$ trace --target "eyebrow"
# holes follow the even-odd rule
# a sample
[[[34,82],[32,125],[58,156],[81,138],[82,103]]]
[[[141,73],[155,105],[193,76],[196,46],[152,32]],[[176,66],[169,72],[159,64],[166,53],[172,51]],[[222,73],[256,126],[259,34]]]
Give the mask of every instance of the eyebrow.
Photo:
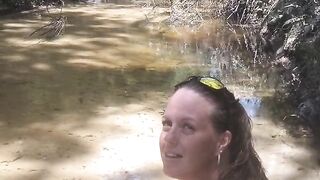
[[[179,122],[181,121],[185,121],[189,122],[193,124],[193,123],[191,122],[195,120],[191,117],[184,117],[180,119]],[[163,114],[162,119],[169,120],[171,120],[171,118],[167,117],[169,116],[164,115]]]
[[[185,117],[183,118],[181,119],[183,120],[188,121],[191,122],[189,121],[194,121],[194,118],[190,117]]]

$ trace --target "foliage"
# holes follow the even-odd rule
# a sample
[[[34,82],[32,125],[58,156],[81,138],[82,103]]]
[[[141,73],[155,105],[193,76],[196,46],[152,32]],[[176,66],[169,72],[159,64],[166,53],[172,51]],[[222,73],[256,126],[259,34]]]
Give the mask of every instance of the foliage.
[[[38,5],[44,1],[42,0],[0,0],[0,5],[4,6],[8,8],[24,9],[29,8],[29,9],[35,6],[36,5]]]
[[[251,66],[256,67],[260,65],[278,69],[282,77],[282,81],[280,86],[287,90],[282,95],[287,101],[292,103],[297,109],[296,114],[314,127],[320,127],[320,114],[319,110],[320,104],[320,80],[319,76],[320,68],[320,22],[319,18],[320,12],[320,2],[317,0],[173,0],[171,8],[170,22],[175,26],[199,27],[202,23],[208,20],[219,18],[225,20],[230,32],[237,34],[238,46],[242,49],[246,49],[252,60]]]
[[[44,6],[54,5],[57,6],[61,6],[65,3],[64,2],[63,0],[0,0],[0,6],[10,9],[21,10],[31,9],[35,7],[43,5]]]

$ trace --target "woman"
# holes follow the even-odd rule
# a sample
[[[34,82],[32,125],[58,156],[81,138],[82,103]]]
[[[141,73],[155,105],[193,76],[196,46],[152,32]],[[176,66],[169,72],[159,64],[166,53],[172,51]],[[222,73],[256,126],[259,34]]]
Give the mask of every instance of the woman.
[[[182,180],[267,180],[265,173],[258,156],[253,147],[251,132],[251,121],[242,106],[232,93],[227,90],[219,80],[209,77],[192,76],[186,80],[176,85],[174,93],[169,100],[163,118],[163,128],[160,138],[160,148],[164,173],[171,177]]]

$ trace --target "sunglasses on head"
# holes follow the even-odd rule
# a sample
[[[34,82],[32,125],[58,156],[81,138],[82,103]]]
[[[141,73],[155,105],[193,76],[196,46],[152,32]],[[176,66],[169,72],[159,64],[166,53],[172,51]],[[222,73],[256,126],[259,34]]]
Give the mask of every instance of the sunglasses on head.
[[[212,77],[201,77],[199,81],[203,84],[207,85],[208,86],[213,89],[218,90],[223,89],[225,87],[223,83],[217,79]]]
[[[211,89],[218,90],[225,88],[224,84],[219,80],[213,77],[201,77],[193,76],[189,78],[189,80],[193,80],[196,79],[201,83],[211,88]]]

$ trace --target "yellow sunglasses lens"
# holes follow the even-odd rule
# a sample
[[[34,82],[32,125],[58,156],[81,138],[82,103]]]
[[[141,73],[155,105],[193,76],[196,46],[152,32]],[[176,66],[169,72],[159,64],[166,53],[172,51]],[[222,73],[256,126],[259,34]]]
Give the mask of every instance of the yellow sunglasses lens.
[[[224,88],[224,85],[219,81],[215,79],[211,78],[202,78],[201,77],[200,82],[212,88],[217,90],[220,89]]]

